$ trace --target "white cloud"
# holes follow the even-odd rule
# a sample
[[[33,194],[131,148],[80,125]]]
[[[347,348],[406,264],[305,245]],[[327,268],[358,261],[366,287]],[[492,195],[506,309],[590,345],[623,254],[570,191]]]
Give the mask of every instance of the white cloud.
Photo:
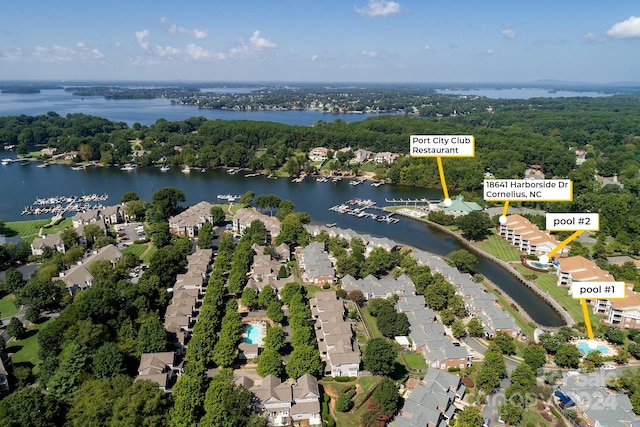
[[[486,53],[488,55],[493,55],[494,53],[494,49],[491,48],[487,50]]]
[[[318,55],[317,54],[313,54],[310,59],[311,59],[312,62],[314,62],[318,59]]]
[[[517,31],[512,28],[511,24],[507,24],[501,32],[501,34],[507,38],[512,40],[516,38],[517,36]]]
[[[50,47],[38,46],[30,53],[25,55],[21,49],[17,49],[13,51],[8,51],[2,52],[0,57],[4,60],[8,60],[12,61],[19,60],[26,60],[32,62],[57,63],[80,62],[103,62],[104,54],[97,49],[89,47],[85,42],[77,42],[74,47],[69,47],[55,44]]]
[[[160,23],[164,24],[168,22],[168,18],[166,17],[161,17],[160,19]]]
[[[627,20],[620,22],[614,24],[610,29],[606,31],[606,34],[611,37],[618,38],[640,38],[640,17],[630,16]]]
[[[276,44],[263,37],[260,37],[260,33],[257,29],[253,34],[250,39],[251,46],[256,50],[262,50],[276,48],[277,46]]]
[[[150,34],[149,30],[147,29],[141,31],[135,32],[135,36],[139,45],[145,50],[149,48],[149,45],[148,38]]]
[[[428,52],[432,51],[432,47],[429,45],[425,45],[424,48],[425,51]]]
[[[375,51],[370,51],[365,49],[361,51],[361,54],[366,57],[371,58],[376,58],[380,56],[379,52]]]
[[[186,47],[186,53],[188,57],[192,59],[197,61],[204,60],[211,58],[212,56],[211,52],[200,46],[193,44],[188,44]]]
[[[594,43],[597,41],[596,37],[593,33],[589,32],[585,34],[584,33],[583,39],[588,43]]]
[[[171,24],[166,31],[171,35],[185,35],[190,36],[196,39],[203,39],[207,37],[208,33],[206,30],[197,29],[197,28],[193,29],[189,29],[175,24]],[[167,24],[169,22],[167,18],[162,18],[160,23]]]
[[[13,49],[9,50],[4,50],[0,51],[0,60],[7,61],[15,62],[16,61],[22,60],[24,57],[22,49],[18,48]]]
[[[356,6],[354,7],[357,13],[363,16],[373,17],[380,16],[386,16],[396,14],[401,11],[401,6],[398,2],[383,0],[369,0],[367,6],[360,8]]]

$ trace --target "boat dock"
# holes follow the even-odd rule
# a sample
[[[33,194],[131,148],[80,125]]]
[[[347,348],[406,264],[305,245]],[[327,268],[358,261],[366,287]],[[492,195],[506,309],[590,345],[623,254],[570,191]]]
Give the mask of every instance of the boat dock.
[[[390,213],[386,215],[382,215],[375,213],[367,212],[367,209],[374,209],[383,210],[380,208],[375,206],[376,202],[366,199],[364,200],[356,198],[357,199],[352,199],[342,204],[333,206],[328,210],[343,214],[348,214],[360,218],[369,218],[381,222],[393,224],[400,222],[397,218],[392,217],[394,213]]]
[[[397,205],[399,204],[403,204],[407,205],[412,204],[416,205],[419,204],[437,204],[441,202],[441,200],[432,200],[424,198],[420,199],[385,199],[385,202],[391,204]]]
[[[95,194],[79,196],[58,196],[46,198],[39,198],[35,200],[31,206],[27,206],[22,210],[21,215],[36,215],[51,214],[61,216],[68,212],[85,212],[90,210],[101,209],[105,207],[101,204],[110,197],[106,194],[99,195]]]

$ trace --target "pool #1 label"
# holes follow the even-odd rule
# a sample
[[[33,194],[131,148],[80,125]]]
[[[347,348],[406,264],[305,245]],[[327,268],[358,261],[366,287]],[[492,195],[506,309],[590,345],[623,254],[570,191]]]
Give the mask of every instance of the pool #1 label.
[[[571,289],[572,297],[576,299],[600,299],[604,300],[619,299],[625,299],[625,282],[573,282],[571,285]]]
[[[571,180],[561,179],[529,180],[521,179],[491,179],[484,180],[483,191],[484,201],[545,201],[549,202],[556,201],[572,201],[573,197]]]

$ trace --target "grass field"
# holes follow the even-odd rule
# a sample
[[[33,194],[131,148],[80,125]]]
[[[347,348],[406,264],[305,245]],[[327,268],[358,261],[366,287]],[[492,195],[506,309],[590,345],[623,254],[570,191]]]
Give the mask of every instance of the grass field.
[[[19,311],[19,307],[14,303],[16,297],[12,294],[3,297],[0,301],[0,317],[4,318],[5,317],[11,317]]]
[[[583,322],[584,318],[580,301],[572,297],[568,292],[568,288],[566,287],[557,286],[557,277],[548,273],[536,273],[519,265],[514,268],[523,274],[532,274],[536,275],[535,282],[538,286],[541,289],[563,306],[576,322]],[[600,323],[600,318],[589,310],[591,323],[593,327]]]
[[[415,370],[427,369],[428,366],[423,356],[419,354],[408,353],[403,355],[402,356],[410,369]]]
[[[353,400],[356,405],[361,402],[365,395],[376,385],[381,381],[382,377],[368,376],[358,377],[356,381],[345,383],[340,383],[333,381],[326,382],[321,380],[321,382],[325,389],[330,388],[335,395],[339,395],[351,385],[357,384],[361,387],[361,391],[355,396]],[[367,404],[363,404],[357,411],[353,412],[341,413],[336,411],[335,416],[337,426],[354,427],[359,426],[362,414],[368,410]]]
[[[361,308],[362,315],[365,326],[369,331],[371,335],[371,338],[381,338],[383,337],[382,333],[378,330],[376,319],[372,316],[371,316],[367,306]]]
[[[39,345],[38,344],[38,331],[46,326],[50,320],[37,324],[29,326],[27,329],[26,337],[18,341],[11,340],[6,347],[8,353],[12,353],[12,361],[13,365],[28,364],[33,367],[34,374],[37,374],[37,368],[40,361],[38,354]]]
[[[157,249],[151,242],[143,244],[133,244],[122,250],[123,253],[132,253],[138,256],[144,264],[148,264],[151,257],[157,250]]]
[[[505,261],[520,261],[521,252],[517,250],[506,241],[497,235],[491,235],[484,240],[476,242],[476,246],[493,255]]]
[[[31,220],[25,221],[7,222],[1,232],[9,237],[18,235],[27,243],[31,243],[38,235],[40,228],[49,224],[50,220]],[[64,229],[72,226],[72,222],[71,218],[66,218],[56,225],[48,228],[43,228],[43,234],[52,234]]]

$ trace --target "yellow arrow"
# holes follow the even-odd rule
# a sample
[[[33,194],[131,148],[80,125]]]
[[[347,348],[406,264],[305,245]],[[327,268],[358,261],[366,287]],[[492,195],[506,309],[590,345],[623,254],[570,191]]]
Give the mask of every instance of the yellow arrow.
[[[443,189],[444,197],[445,199],[449,199],[449,195],[446,183],[442,161],[442,158],[438,156],[437,158],[436,158],[440,176],[441,182]]]

